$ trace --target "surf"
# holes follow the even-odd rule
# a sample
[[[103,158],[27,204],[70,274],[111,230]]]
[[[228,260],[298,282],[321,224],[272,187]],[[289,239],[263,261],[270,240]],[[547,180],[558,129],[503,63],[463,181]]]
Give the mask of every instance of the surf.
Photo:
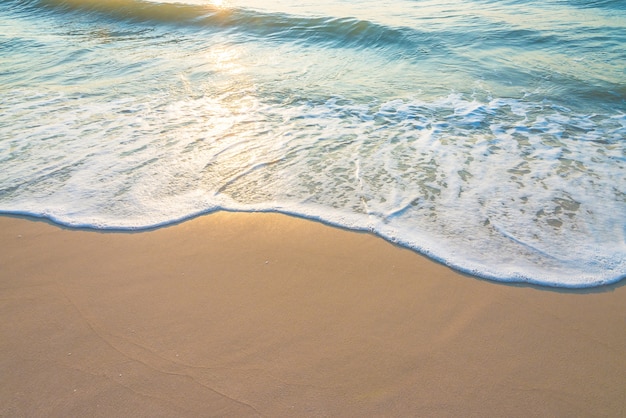
[[[374,234],[474,275],[501,281],[529,282],[564,287],[587,287],[620,280],[626,268],[624,235],[626,104],[620,75],[619,16],[603,17],[603,9],[572,23],[571,6],[560,2],[529,2],[523,12],[538,19],[516,19],[518,6],[509,2],[451,1],[443,12],[436,2],[396,2],[408,16],[379,15],[381,8],[372,2],[341,10],[316,2],[308,12],[299,8],[261,10],[244,4],[227,8],[195,4],[164,4],[133,0],[111,1],[10,0],[0,4],[0,53],[6,64],[0,77],[3,111],[0,115],[0,211],[44,217],[65,225],[98,229],[147,229],[217,210],[282,212]],[[545,8],[562,12],[545,15]]]

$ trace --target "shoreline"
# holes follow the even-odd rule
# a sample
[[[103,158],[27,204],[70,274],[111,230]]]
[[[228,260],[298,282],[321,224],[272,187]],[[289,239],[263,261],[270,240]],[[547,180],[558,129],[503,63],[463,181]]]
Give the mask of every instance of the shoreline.
[[[0,373],[5,376],[0,392],[0,415],[179,416],[218,415],[255,416],[352,416],[356,415],[415,416],[485,416],[626,415],[626,281],[593,288],[560,288],[491,281],[459,273],[420,254],[364,232],[352,231],[282,214],[216,212],[171,225],[143,231],[99,231],[59,226],[47,220],[19,215],[0,215],[0,307],[4,320],[0,328]]]
[[[340,224],[336,224],[317,218],[308,217],[295,213],[284,212],[269,210],[252,211],[223,209],[200,213],[169,222],[142,227],[106,227],[100,228],[90,225],[68,225],[47,217],[18,212],[1,212],[0,217],[35,222],[39,222],[68,231],[77,231],[107,234],[141,234],[178,226],[200,218],[222,214],[236,216],[241,215],[246,216],[265,215],[283,217],[320,225],[320,226],[357,234],[364,234],[383,241],[401,250],[406,250],[433,263],[437,264],[449,269],[456,274],[479,280],[497,284],[525,287],[530,287],[550,291],[560,291],[578,293],[593,293],[600,292],[626,285],[626,274],[620,277],[606,280],[593,284],[582,284],[574,285],[563,283],[544,282],[534,279],[523,278],[515,279],[511,278],[503,279],[488,275],[481,275],[449,263],[442,259],[388,238],[366,229],[353,229]]]

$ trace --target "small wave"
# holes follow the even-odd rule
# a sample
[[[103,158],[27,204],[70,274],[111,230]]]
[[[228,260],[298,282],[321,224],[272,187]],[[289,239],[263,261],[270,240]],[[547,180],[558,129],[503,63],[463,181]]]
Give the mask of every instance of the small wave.
[[[415,44],[415,36],[423,35],[408,27],[391,27],[366,20],[348,17],[310,17],[298,16],[282,13],[273,13],[241,8],[221,8],[210,4],[204,5],[177,3],[162,3],[139,0],[120,0],[103,2],[96,0],[35,0],[19,3],[50,10],[71,13],[79,13],[96,14],[104,18],[141,23],[158,23],[185,26],[208,27],[245,34],[254,37],[262,37],[272,40],[282,40],[342,47],[385,47],[391,45]]]
[[[306,217],[349,228],[369,231],[475,275],[506,281],[524,281],[569,287],[585,287],[619,279],[625,273],[624,210],[626,200],[624,142],[626,125],[621,60],[619,21],[562,27],[547,19],[540,25],[522,25],[497,13],[508,0],[499,1],[494,11],[474,20],[466,16],[434,22],[382,23],[375,13],[358,17],[332,17],[334,10],[316,16],[136,0],[4,0],[0,5],[7,31],[0,39],[0,47],[9,59],[2,75],[4,113],[0,111],[0,212],[38,215],[66,225],[99,228],[141,229],[164,225],[214,210],[273,211]]]
[[[599,8],[613,10],[626,10],[626,3],[622,0],[597,0],[593,1],[587,0],[569,0],[568,4],[569,3],[576,7],[583,8]]]

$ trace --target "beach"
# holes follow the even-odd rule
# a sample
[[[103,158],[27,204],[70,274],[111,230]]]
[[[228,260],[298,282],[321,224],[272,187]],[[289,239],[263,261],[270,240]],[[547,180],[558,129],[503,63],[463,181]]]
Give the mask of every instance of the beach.
[[[7,0],[0,2],[0,346],[0,417],[555,417],[626,417],[626,54],[626,2],[613,1],[351,0],[122,0]]]
[[[467,276],[369,234],[329,227],[321,223],[278,214],[218,212],[166,227],[140,232],[112,232],[64,228],[40,219],[0,216],[0,417],[123,416],[521,416],[626,416],[626,286],[622,284],[577,290],[497,283]]]

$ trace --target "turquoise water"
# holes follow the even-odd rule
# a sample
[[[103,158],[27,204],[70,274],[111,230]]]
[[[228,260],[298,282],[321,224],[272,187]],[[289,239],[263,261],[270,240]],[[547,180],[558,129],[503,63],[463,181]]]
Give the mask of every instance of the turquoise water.
[[[376,234],[466,272],[493,280],[526,282],[565,287],[588,287],[616,281],[626,276],[626,3],[619,1],[546,0],[542,1],[419,0],[294,2],[283,0],[152,2],[129,0],[3,0],[0,4],[0,211],[45,217],[61,224],[106,229],[139,229],[163,225],[215,210],[283,212]]]

